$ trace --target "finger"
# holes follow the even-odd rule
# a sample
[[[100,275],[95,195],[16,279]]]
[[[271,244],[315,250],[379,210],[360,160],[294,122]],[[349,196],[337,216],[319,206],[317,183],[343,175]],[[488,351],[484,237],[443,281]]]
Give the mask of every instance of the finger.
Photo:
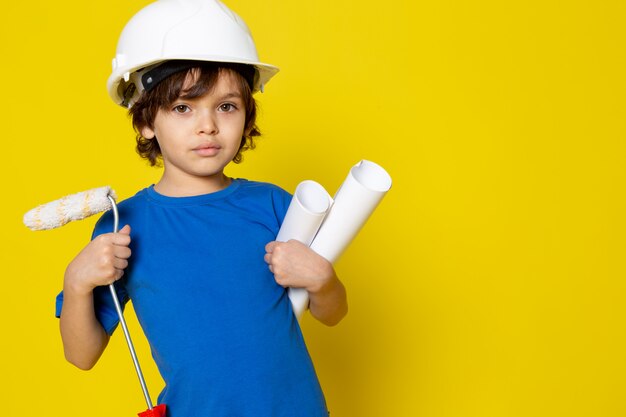
[[[130,258],[131,254],[132,254],[131,249],[126,246],[116,246],[114,249],[114,256],[117,258],[126,259]]]
[[[297,246],[303,247],[307,247],[303,243],[296,239],[290,239],[287,243],[293,246],[299,247]]]
[[[129,234],[119,233],[117,233],[112,235],[112,243],[117,246],[127,246],[131,243],[131,238]]]
[[[267,264],[271,264],[272,257],[271,253],[266,253],[264,256],[264,260]]]
[[[265,250],[267,253],[271,253],[275,250],[274,249],[279,242],[275,241],[272,241],[265,245]]]
[[[115,281],[116,281],[122,278],[124,274],[124,270],[122,269],[118,269],[116,270]]]
[[[108,285],[112,284],[123,276],[124,272],[124,269],[119,269],[115,267],[115,264],[111,264],[109,269],[107,269],[107,271],[103,273],[102,278],[103,279],[102,283],[98,284],[99,285]]]
[[[122,270],[126,268],[128,265],[128,261],[125,259],[116,258],[113,263],[114,268],[118,270]]]
[[[289,287],[285,281],[284,277],[278,274],[274,274],[274,278],[276,283],[282,287],[285,288]]]
[[[118,233],[128,235],[130,235],[131,227],[127,224],[121,229],[120,229]]]

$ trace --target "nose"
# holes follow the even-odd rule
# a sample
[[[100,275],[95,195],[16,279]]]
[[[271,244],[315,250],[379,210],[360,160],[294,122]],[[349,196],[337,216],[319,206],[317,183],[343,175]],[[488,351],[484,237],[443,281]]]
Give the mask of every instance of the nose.
[[[219,131],[217,121],[211,111],[206,110],[204,111],[199,111],[197,119],[197,133],[199,134],[216,135]]]

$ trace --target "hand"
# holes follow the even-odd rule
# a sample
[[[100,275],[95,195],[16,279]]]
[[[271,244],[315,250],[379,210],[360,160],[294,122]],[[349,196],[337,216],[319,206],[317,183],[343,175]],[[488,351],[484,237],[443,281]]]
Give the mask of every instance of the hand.
[[[126,225],[117,233],[111,233],[99,235],[88,244],[73,260],[68,266],[65,273],[65,288],[80,294],[90,293],[96,286],[110,285],[122,277],[125,269],[128,265],[128,259],[131,255],[130,245],[130,226]]]
[[[321,291],[329,285],[332,281],[337,279],[334,269],[331,263],[308,247],[300,242],[295,240],[291,240],[287,242],[272,241],[265,246],[266,253],[264,259],[278,284],[284,287],[289,287],[304,288],[310,293],[316,293]]]

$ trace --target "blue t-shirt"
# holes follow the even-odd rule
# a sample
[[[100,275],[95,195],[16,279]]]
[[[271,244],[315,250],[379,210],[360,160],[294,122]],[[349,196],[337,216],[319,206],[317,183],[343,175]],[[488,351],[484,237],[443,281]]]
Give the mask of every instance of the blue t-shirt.
[[[275,185],[236,179],[225,189],[211,194],[188,197],[169,197],[158,194],[151,186],[119,204],[120,226],[131,225],[131,258],[123,278],[116,283],[121,302],[132,300],[139,321],[150,344],[153,357],[166,384],[159,397],[159,403],[166,403],[170,417],[328,417],[325,401],[301,332],[285,290],[276,283],[263,258],[266,244],[275,239],[291,199],[290,194]],[[97,318],[110,335],[116,327],[118,319],[107,287],[98,287],[94,292]],[[97,223],[94,236],[112,231],[112,214],[107,211]],[[57,315],[59,315],[63,299],[61,293],[57,299]]]

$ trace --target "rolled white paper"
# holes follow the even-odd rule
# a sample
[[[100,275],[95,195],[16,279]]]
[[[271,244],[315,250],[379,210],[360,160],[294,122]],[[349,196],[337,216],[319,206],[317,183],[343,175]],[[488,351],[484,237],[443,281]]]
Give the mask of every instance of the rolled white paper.
[[[307,180],[300,183],[297,187],[278,234],[276,238],[277,241],[285,242],[292,239],[295,239],[309,247],[333,201],[329,194],[321,185],[314,181]]]
[[[392,185],[391,177],[382,167],[372,161],[362,160],[351,169],[347,177],[334,197],[335,202],[325,219],[310,247],[316,252],[331,262],[335,262],[355,237]]]
[[[333,263],[335,262],[355,237],[392,185],[391,177],[382,167],[371,161],[362,160],[351,169],[346,179],[337,192],[333,202],[310,246],[314,251]],[[299,318],[308,306],[308,293],[303,289],[290,289],[289,294],[295,314]],[[297,223],[294,215],[294,222],[288,225],[290,235],[297,235],[304,229],[308,238],[313,228],[305,221],[309,219],[303,218],[302,223]],[[313,200],[313,193],[319,190],[303,186],[297,199],[308,201],[310,192]],[[284,223],[278,236],[285,238],[281,234]]]
[[[323,187],[315,181],[308,180],[300,183],[297,187],[278,234],[275,240],[283,242],[293,239],[297,240],[309,247],[333,201],[331,197]],[[308,304],[308,292],[303,288],[288,288],[288,295],[292,304],[296,316],[300,317],[305,310]]]

